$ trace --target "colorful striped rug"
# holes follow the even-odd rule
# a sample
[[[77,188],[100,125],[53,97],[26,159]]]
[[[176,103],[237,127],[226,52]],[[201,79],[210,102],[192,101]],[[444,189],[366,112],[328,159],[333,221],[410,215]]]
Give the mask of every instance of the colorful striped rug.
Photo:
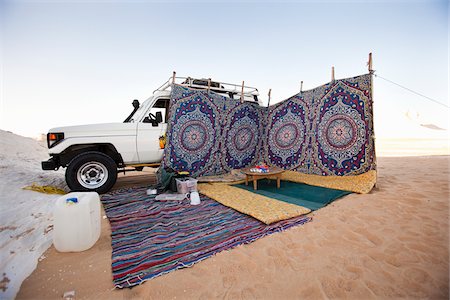
[[[181,201],[155,201],[153,196],[146,195],[144,188],[117,191],[102,196],[102,202],[111,225],[112,249],[112,266],[113,280],[116,287],[120,288],[131,287],[150,279],[178,269],[188,267],[221,251],[233,248],[241,244],[245,244],[270,234],[282,231],[293,226],[305,224],[312,219],[308,217],[298,217],[267,225],[249,216],[242,214],[207,197],[201,195],[201,205],[191,206],[187,200]]]

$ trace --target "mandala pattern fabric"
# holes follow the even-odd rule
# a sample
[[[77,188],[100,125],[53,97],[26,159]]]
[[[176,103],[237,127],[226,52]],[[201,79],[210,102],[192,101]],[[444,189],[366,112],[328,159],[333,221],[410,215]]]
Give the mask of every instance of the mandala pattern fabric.
[[[231,170],[254,165],[258,160],[263,160],[272,165],[306,174],[325,175],[358,175],[376,169],[375,152],[373,136],[373,119],[371,85],[371,74],[359,76],[335,81],[311,90],[300,93],[268,108],[259,106],[255,103],[237,101],[212,92],[194,90],[176,85],[172,89],[168,134],[168,142],[165,153],[164,164],[177,170],[189,171],[193,176],[222,174]]]
[[[304,174],[327,175],[354,175],[361,174],[376,168],[373,135],[373,119],[371,89],[371,74],[335,81],[314,89],[300,93],[280,103],[269,107],[267,128],[265,132],[267,137],[264,147],[264,158],[269,164],[276,165],[285,169],[294,170]]]
[[[305,108],[304,104],[300,98],[294,96],[281,104],[270,108],[268,115],[268,120],[269,126],[266,134],[267,136],[266,159],[270,164],[275,165],[288,169],[299,164],[304,156],[306,147],[305,146],[306,135],[305,120]]]
[[[233,169],[239,169],[258,162],[261,146],[263,113],[264,109],[259,107],[257,103],[243,102],[236,100],[211,92],[189,89],[175,84],[172,89],[170,114],[167,135],[168,143],[165,151],[164,164],[178,171],[189,171],[192,176],[223,174]]]

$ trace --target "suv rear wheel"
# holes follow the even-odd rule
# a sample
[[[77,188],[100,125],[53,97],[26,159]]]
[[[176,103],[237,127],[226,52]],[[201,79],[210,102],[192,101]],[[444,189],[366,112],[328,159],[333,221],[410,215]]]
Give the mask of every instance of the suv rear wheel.
[[[94,151],[83,153],[78,155],[71,160],[66,170],[65,176],[67,184],[72,191],[94,191],[100,193],[104,193],[109,191],[115,183],[117,178],[117,165],[110,157],[100,152]]]

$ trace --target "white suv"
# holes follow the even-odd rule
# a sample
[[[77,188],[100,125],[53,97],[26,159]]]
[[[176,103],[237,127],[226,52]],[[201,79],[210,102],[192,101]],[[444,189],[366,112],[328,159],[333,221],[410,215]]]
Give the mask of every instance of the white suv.
[[[42,162],[42,170],[56,170],[60,167],[66,167],[65,179],[71,191],[96,191],[100,193],[104,193],[110,190],[116,182],[118,170],[128,167],[141,171],[144,166],[160,163],[163,157],[164,149],[160,146],[159,138],[164,135],[167,129],[167,121],[169,112],[171,83],[181,79],[181,85],[201,89],[210,89],[216,92],[223,93],[230,97],[239,97],[247,101],[258,101],[258,92],[256,88],[215,82],[205,79],[177,78],[173,77],[154,92],[152,96],[140,105],[138,100],[133,101],[133,111],[123,123],[113,123],[60,127],[50,129],[47,137],[50,159]]]

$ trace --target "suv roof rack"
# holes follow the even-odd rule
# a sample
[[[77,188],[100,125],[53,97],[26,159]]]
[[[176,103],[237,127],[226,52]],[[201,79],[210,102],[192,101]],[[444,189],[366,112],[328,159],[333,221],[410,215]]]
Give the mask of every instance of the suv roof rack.
[[[259,102],[258,98],[259,94],[258,89],[253,87],[227,83],[215,81],[211,81],[211,79],[198,79],[190,77],[170,77],[166,82],[154,91],[164,91],[170,89],[172,83],[191,88],[196,89],[202,89],[204,90],[209,89],[217,93],[225,94],[233,99],[240,99],[242,93],[244,101],[254,101]]]

